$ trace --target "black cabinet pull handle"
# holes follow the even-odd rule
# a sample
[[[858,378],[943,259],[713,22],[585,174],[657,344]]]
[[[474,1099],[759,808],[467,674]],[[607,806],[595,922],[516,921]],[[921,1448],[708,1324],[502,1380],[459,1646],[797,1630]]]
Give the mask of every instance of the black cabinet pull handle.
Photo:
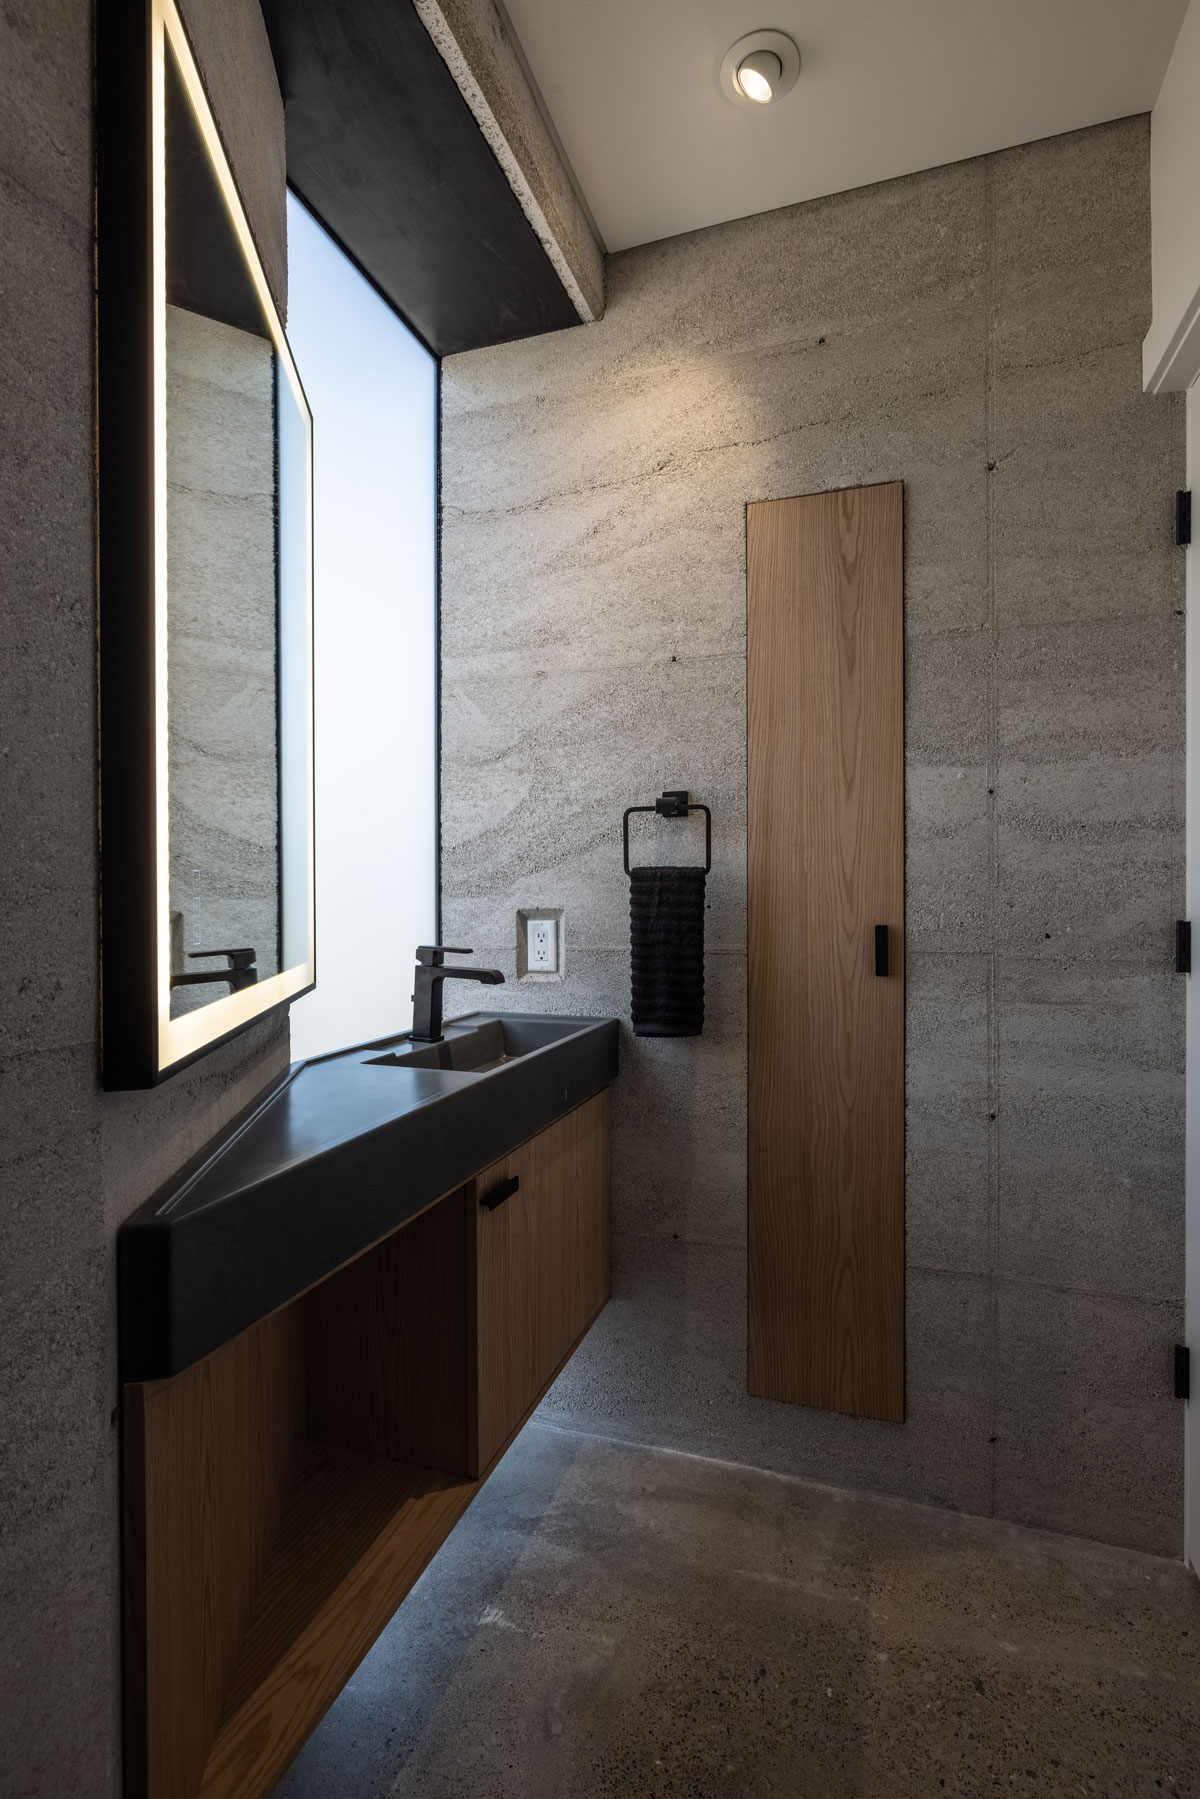
[[[889,973],[889,934],[887,925],[875,925],[874,931],[875,977],[887,977]]]
[[[498,1183],[479,1199],[480,1206],[492,1212],[519,1190],[520,1183],[519,1176],[514,1176]]]

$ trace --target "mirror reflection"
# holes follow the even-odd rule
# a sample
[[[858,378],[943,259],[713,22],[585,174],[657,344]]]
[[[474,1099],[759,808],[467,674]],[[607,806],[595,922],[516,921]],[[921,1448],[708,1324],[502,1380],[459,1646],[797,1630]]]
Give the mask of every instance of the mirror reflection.
[[[286,755],[279,701],[286,623],[289,526],[307,510],[304,473],[281,448],[307,432],[301,404],[277,353],[271,328],[168,41],[165,79],[166,243],[167,734],[171,1017],[178,1017],[270,978],[284,967],[281,860],[284,850]]]

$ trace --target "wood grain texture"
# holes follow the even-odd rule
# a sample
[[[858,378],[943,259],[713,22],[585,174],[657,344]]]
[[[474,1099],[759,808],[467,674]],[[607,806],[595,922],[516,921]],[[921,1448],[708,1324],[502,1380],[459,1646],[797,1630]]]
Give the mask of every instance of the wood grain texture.
[[[609,1106],[607,1092],[572,1113],[485,1175],[453,1192],[301,1297],[172,1380],[125,1388],[126,1791],[143,1799],[262,1799],[270,1790],[479,1488],[465,1464],[485,1473],[512,1440],[601,1308],[609,1292]],[[521,1206],[499,1231],[504,1211],[480,1211],[477,1193],[510,1170],[522,1175]],[[487,1405],[483,1462],[477,1408]]]
[[[328,1445],[309,1445],[282,1523],[199,1790],[202,1799],[245,1799],[268,1794],[474,1496],[478,1483]]]
[[[127,1636],[129,1792],[165,1799],[194,1799],[298,1463],[304,1433],[302,1316],[291,1307],[262,1322],[173,1380],[130,1390],[125,1447],[126,1573],[127,1611],[135,1626]]]
[[[311,1291],[306,1298],[306,1409],[308,1438],[462,1475],[469,1473],[468,1362],[473,1310],[468,1233],[474,1231],[472,1184],[434,1205]]]
[[[752,504],[747,508],[749,1008],[749,1390],[756,1395],[887,1420],[904,1417],[904,894],[902,485],[894,484]],[[874,927],[889,926],[890,974],[875,976]]]
[[[475,1182],[480,1200],[499,1183],[517,1175],[521,1188],[491,1212],[481,1205],[476,1210],[476,1396],[473,1470],[486,1471],[610,1291],[609,1182],[610,1101],[606,1090],[482,1173]]]
[[[149,1692],[146,1546],[147,1542],[146,1489],[148,1474],[145,1439],[145,1388],[141,1385],[129,1385],[123,1390],[121,1455],[122,1471],[123,1628],[124,1786],[125,1799],[148,1799],[150,1791],[149,1736],[153,1721]]]

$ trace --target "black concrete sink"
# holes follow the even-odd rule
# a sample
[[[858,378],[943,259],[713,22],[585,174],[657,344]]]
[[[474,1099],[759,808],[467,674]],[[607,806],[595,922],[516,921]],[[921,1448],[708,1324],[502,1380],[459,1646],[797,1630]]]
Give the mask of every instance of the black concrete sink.
[[[415,1044],[407,1050],[397,1050],[367,1059],[375,1066],[438,1068],[479,1074],[487,1073],[512,1060],[558,1043],[578,1031],[579,1020],[537,1017],[491,1017],[481,1021],[469,1019],[446,1025],[442,1042],[431,1044]]]
[[[118,1238],[119,1334],[122,1380],[139,1381],[174,1375],[291,1299],[606,1086],[617,1074],[618,1027],[615,1020],[476,1013],[447,1025],[441,1044],[413,1045],[406,1035],[297,1065],[127,1222]]]

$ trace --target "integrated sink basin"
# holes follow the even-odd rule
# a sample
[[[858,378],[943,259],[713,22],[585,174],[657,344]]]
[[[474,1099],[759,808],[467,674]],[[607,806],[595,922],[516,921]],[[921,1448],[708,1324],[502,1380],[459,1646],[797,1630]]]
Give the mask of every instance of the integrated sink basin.
[[[578,1020],[514,1016],[503,1018],[493,1017],[480,1022],[468,1020],[445,1025],[443,1041],[429,1044],[413,1043],[409,1049],[390,1051],[367,1059],[375,1066],[435,1068],[479,1074],[491,1072],[509,1062],[564,1040],[578,1028]]]
[[[170,1378],[320,1281],[399,1226],[599,1092],[617,1075],[618,1026],[614,1019],[475,1013],[446,1024],[441,1043],[413,1044],[407,1033],[295,1066],[127,1222],[118,1238],[119,1339],[122,1381]]]

